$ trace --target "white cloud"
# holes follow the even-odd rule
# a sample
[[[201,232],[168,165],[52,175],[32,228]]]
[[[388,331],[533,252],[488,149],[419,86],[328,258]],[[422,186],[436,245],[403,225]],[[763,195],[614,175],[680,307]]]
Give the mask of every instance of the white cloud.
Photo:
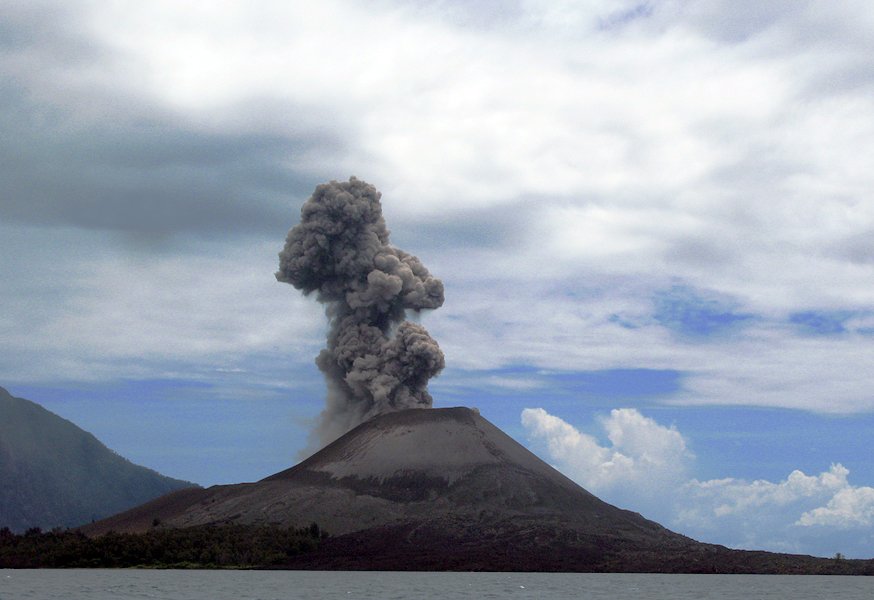
[[[666,368],[688,373],[678,402],[791,406],[810,410],[846,412],[874,410],[870,336],[856,330],[871,318],[860,315],[841,339],[807,339],[781,324],[797,310],[845,309],[863,315],[874,310],[874,266],[866,242],[874,228],[874,205],[866,199],[874,178],[864,159],[874,153],[874,78],[859,57],[870,55],[872,22],[861,3],[828,8],[767,3],[739,14],[732,3],[636,2],[524,2],[512,7],[434,7],[382,2],[366,6],[333,0],[316,4],[297,2],[140,3],[135,6],[84,4],[65,18],[65,34],[91,49],[64,63],[32,46],[0,61],[34,100],[56,107],[64,127],[88,129],[109,121],[142,121],[144,115],[169,114],[189,130],[293,137],[321,132],[340,142],[295,151],[288,167],[318,177],[360,176],[381,188],[389,224],[414,227],[437,220],[452,228],[474,217],[486,223],[496,214],[508,222],[497,247],[473,249],[479,240],[461,234],[437,245],[425,264],[447,281],[447,305],[430,320],[451,364],[468,369],[524,363],[547,368]],[[678,282],[729,297],[761,319],[731,338],[702,345],[679,341],[650,319],[652,294]],[[181,301],[185,279],[156,276],[155,284],[173,285]],[[199,335],[215,329],[201,313]],[[640,325],[633,329],[616,322],[616,315]]]
[[[799,518],[798,525],[813,526],[819,525],[829,527],[849,528],[858,526],[867,527],[874,525],[874,488],[868,487],[853,487],[847,486],[838,490],[825,506],[816,508],[806,512]]]
[[[838,551],[863,558],[871,554],[866,544],[874,534],[874,488],[853,485],[848,481],[849,470],[840,464],[832,464],[828,470],[817,475],[807,475],[799,470],[792,471],[786,479],[778,482],[729,478],[700,481],[688,476],[695,468],[681,432],[667,428],[631,409],[615,409],[601,423],[611,443],[609,447],[600,445],[596,439],[544,410],[528,408],[522,412],[522,422],[534,444],[546,441],[545,454],[560,470],[580,484],[613,504],[639,512],[695,539],[741,548],[796,552],[811,552],[830,556]]]
[[[205,243],[184,253],[160,253],[146,258],[136,251],[112,253],[102,249],[83,252],[78,258],[86,259],[68,264],[64,249],[82,238],[82,232],[35,229],[29,231],[29,240],[51,257],[48,268],[32,273],[33,265],[10,253],[3,269],[13,282],[0,293],[8,296],[6,318],[0,321],[5,341],[17,351],[5,353],[0,365],[0,378],[9,381],[91,381],[124,377],[201,376],[204,370],[236,368],[250,356],[267,354],[309,365],[322,345],[326,321],[320,305],[274,279],[276,249],[271,245],[251,245],[242,256],[219,245]],[[20,284],[24,280],[54,302],[40,304],[38,311],[27,301]],[[249,372],[253,384],[272,374]]]
[[[537,389],[543,387],[543,382],[534,378],[503,376],[490,376],[477,382],[485,386],[495,387],[506,390],[511,390],[516,391]]]
[[[610,442],[611,446],[601,446],[594,437],[581,432],[571,425],[541,408],[528,408],[522,411],[522,423],[533,440],[546,442],[549,457],[569,476],[594,493],[620,489],[625,493],[655,493],[683,480],[691,455],[683,438],[675,429],[662,426],[633,409],[615,409],[600,422]]]
[[[798,470],[793,471],[785,480],[777,483],[761,480],[751,482],[729,478],[704,481],[692,480],[686,484],[685,494],[693,505],[684,509],[682,520],[704,522],[709,519],[736,516],[742,517],[756,513],[760,518],[766,511],[773,510],[787,511],[787,507],[795,509],[800,501],[817,502],[831,497],[840,490],[848,487],[847,476],[850,472],[840,464],[830,466],[830,470],[817,476],[809,476]]]
[[[785,480],[774,482],[762,480],[748,481],[731,478],[705,481],[690,480],[677,494],[674,527],[693,537],[712,540],[734,547],[810,553],[826,556],[839,552],[859,558],[870,558],[870,541],[874,535],[874,488],[852,485],[848,480],[849,470],[839,464],[833,464],[829,470],[812,477],[796,469]]]
[[[544,369],[587,371],[621,368],[673,369],[683,374],[680,391],[665,401],[675,404],[769,406],[801,409],[824,413],[862,413],[874,409],[874,372],[868,367],[874,359],[870,335],[851,331],[841,336],[806,335],[781,322],[762,317],[750,321],[736,332],[721,338],[684,340],[673,335],[652,318],[653,305],[645,290],[669,288],[671,282],[645,275],[634,279],[602,275],[557,285],[533,275],[524,282],[498,280],[474,281],[476,276],[494,277],[495,272],[459,258],[455,263],[466,265],[459,282],[447,261],[429,265],[433,273],[448,273],[446,305],[428,317],[427,325],[446,353],[448,365],[469,369],[490,369],[510,365],[529,365]],[[865,321],[846,325],[857,328]]]

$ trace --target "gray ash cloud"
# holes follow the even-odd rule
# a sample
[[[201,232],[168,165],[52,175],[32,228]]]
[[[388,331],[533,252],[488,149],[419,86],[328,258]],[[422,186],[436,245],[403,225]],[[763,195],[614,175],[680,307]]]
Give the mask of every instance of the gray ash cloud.
[[[325,305],[330,324],[326,348],[321,351],[316,361],[328,384],[328,397],[317,432],[320,442],[326,443],[376,414],[408,408],[430,407],[433,400],[427,390],[427,382],[444,368],[444,356],[437,343],[421,325],[406,321],[406,310],[438,309],[444,302],[443,282],[431,275],[417,257],[391,246],[380,202],[381,194],[371,185],[352,177],[348,182],[333,181],[319,186],[301,208],[301,222],[289,231],[276,277],[307,294],[315,293],[318,300]]]

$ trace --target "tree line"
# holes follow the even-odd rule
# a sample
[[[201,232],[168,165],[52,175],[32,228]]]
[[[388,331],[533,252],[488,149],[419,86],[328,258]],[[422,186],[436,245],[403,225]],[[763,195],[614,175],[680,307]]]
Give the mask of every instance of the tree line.
[[[161,528],[158,521],[150,531],[139,534],[111,532],[91,539],[77,530],[57,529],[45,532],[34,527],[21,534],[15,534],[8,528],[0,528],[0,568],[122,568],[126,567],[189,568],[265,567],[281,565],[297,554],[314,550],[325,535],[315,523],[306,528],[287,528],[262,525],[212,525],[183,528]]]

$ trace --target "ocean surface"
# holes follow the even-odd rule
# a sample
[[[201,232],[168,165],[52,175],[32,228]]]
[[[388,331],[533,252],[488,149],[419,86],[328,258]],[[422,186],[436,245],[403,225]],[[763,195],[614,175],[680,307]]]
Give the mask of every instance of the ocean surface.
[[[294,571],[101,570],[0,570],[0,600],[117,600],[140,599],[195,600],[261,600],[338,598],[345,599],[415,599],[478,598],[554,599],[715,599],[866,599],[874,598],[874,578],[829,576],[591,574],[493,573],[306,572]]]

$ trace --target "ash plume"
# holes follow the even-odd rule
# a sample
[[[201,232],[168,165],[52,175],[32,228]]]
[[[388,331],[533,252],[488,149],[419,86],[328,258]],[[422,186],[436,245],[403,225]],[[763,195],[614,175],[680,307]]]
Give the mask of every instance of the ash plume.
[[[443,283],[430,274],[417,257],[391,246],[380,202],[381,194],[371,185],[352,177],[348,182],[332,182],[319,185],[301,208],[301,222],[289,231],[276,277],[279,281],[289,283],[307,295],[314,292],[319,302],[323,303],[330,323],[326,346],[315,361],[327,380],[327,400],[317,432],[320,442],[325,444],[376,414],[408,408],[432,406],[432,398],[427,390],[428,380],[444,368],[444,356],[437,343],[422,326],[405,320],[407,310],[436,309],[444,303]]]

